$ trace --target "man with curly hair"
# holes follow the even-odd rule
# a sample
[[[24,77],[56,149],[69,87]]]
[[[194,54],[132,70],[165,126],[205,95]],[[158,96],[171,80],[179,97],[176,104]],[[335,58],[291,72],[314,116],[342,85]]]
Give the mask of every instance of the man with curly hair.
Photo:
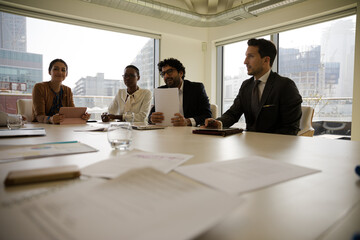
[[[211,117],[211,113],[209,101],[203,83],[193,82],[185,79],[185,68],[179,60],[173,58],[169,58],[159,62],[158,67],[161,76],[167,84],[158,88],[179,88],[180,112],[175,114],[171,121],[174,126],[196,126],[204,124],[205,119]],[[153,106],[149,115],[149,123],[162,123],[164,116],[162,112],[156,112]]]

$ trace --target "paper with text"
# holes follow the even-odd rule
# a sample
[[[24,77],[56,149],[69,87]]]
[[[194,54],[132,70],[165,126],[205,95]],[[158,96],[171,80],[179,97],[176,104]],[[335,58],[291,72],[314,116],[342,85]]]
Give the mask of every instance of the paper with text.
[[[107,160],[96,163],[86,167],[81,170],[81,174],[94,177],[114,178],[132,169],[139,168],[147,167],[151,167],[160,171],[164,173],[167,173],[179,166],[183,163],[194,156],[190,155],[183,154],[163,153],[139,152],[123,156],[111,158]]]
[[[214,188],[233,194],[239,194],[250,191],[269,186],[270,185],[318,172],[318,170],[307,168],[265,158],[255,156],[253,157],[247,157],[233,160],[200,164],[177,167],[175,171]]]
[[[155,111],[158,112],[162,112],[164,115],[164,122],[160,123],[156,125],[168,126],[172,126],[171,119],[172,118],[173,118],[175,113],[179,113],[179,89],[177,88],[156,88],[158,89],[154,89],[155,99]]]
[[[217,223],[240,204],[241,199],[213,189],[189,180],[179,175],[166,175],[153,169],[148,168],[131,171],[115,179],[107,180],[94,178],[74,184],[44,196],[4,209],[0,209],[0,239],[122,239],[139,239],[176,240],[191,239]]]

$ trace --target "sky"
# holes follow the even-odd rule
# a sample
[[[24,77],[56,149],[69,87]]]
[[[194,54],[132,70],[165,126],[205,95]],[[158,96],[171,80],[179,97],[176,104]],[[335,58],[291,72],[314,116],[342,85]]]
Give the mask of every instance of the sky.
[[[105,79],[122,79],[123,70],[125,66],[129,65],[141,48],[145,45],[149,38],[84,27],[54,22],[31,18],[27,18],[27,52],[41,54],[43,55],[43,81],[49,81],[50,77],[47,70],[50,62],[54,59],[59,58],[63,59],[67,64],[69,69],[67,77],[63,83],[71,88],[75,87],[75,82],[82,77],[91,76],[96,76],[97,73],[105,73]]]

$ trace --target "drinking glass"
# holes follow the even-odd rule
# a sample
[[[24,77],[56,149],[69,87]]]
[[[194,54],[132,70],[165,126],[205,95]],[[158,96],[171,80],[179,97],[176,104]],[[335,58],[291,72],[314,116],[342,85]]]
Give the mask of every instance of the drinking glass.
[[[118,122],[114,123],[111,123],[108,129],[107,135],[109,143],[111,144],[111,147],[116,149],[123,150],[128,150],[131,144],[132,140],[132,127],[130,122]]]
[[[132,124],[134,121],[134,113],[132,112],[125,112],[123,116],[125,122],[130,122]]]
[[[22,115],[18,114],[8,114],[7,119],[7,125],[8,129],[14,130],[12,129],[18,129],[22,127],[22,123],[23,123],[22,119]]]

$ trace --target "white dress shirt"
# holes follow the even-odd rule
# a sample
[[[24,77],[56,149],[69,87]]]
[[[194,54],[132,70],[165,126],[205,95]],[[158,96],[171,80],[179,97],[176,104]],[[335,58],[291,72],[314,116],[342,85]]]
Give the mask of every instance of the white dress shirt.
[[[140,88],[131,95],[127,93],[127,89],[119,89],[117,94],[108,108],[108,113],[118,115],[123,115],[126,111],[130,111],[134,113],[134,122],[145,122],[150,111],[151,99],[152,98],[150,90],[146,89],[140,89]]]
[[[271,71],[271,68],[270,70],[258,79],[259,81],[260,79],[260,83],[258,84],[259,96],[259,103],[260,101],[262,96],[266,83]],[[256,78],[255,80],[257,80]]]

